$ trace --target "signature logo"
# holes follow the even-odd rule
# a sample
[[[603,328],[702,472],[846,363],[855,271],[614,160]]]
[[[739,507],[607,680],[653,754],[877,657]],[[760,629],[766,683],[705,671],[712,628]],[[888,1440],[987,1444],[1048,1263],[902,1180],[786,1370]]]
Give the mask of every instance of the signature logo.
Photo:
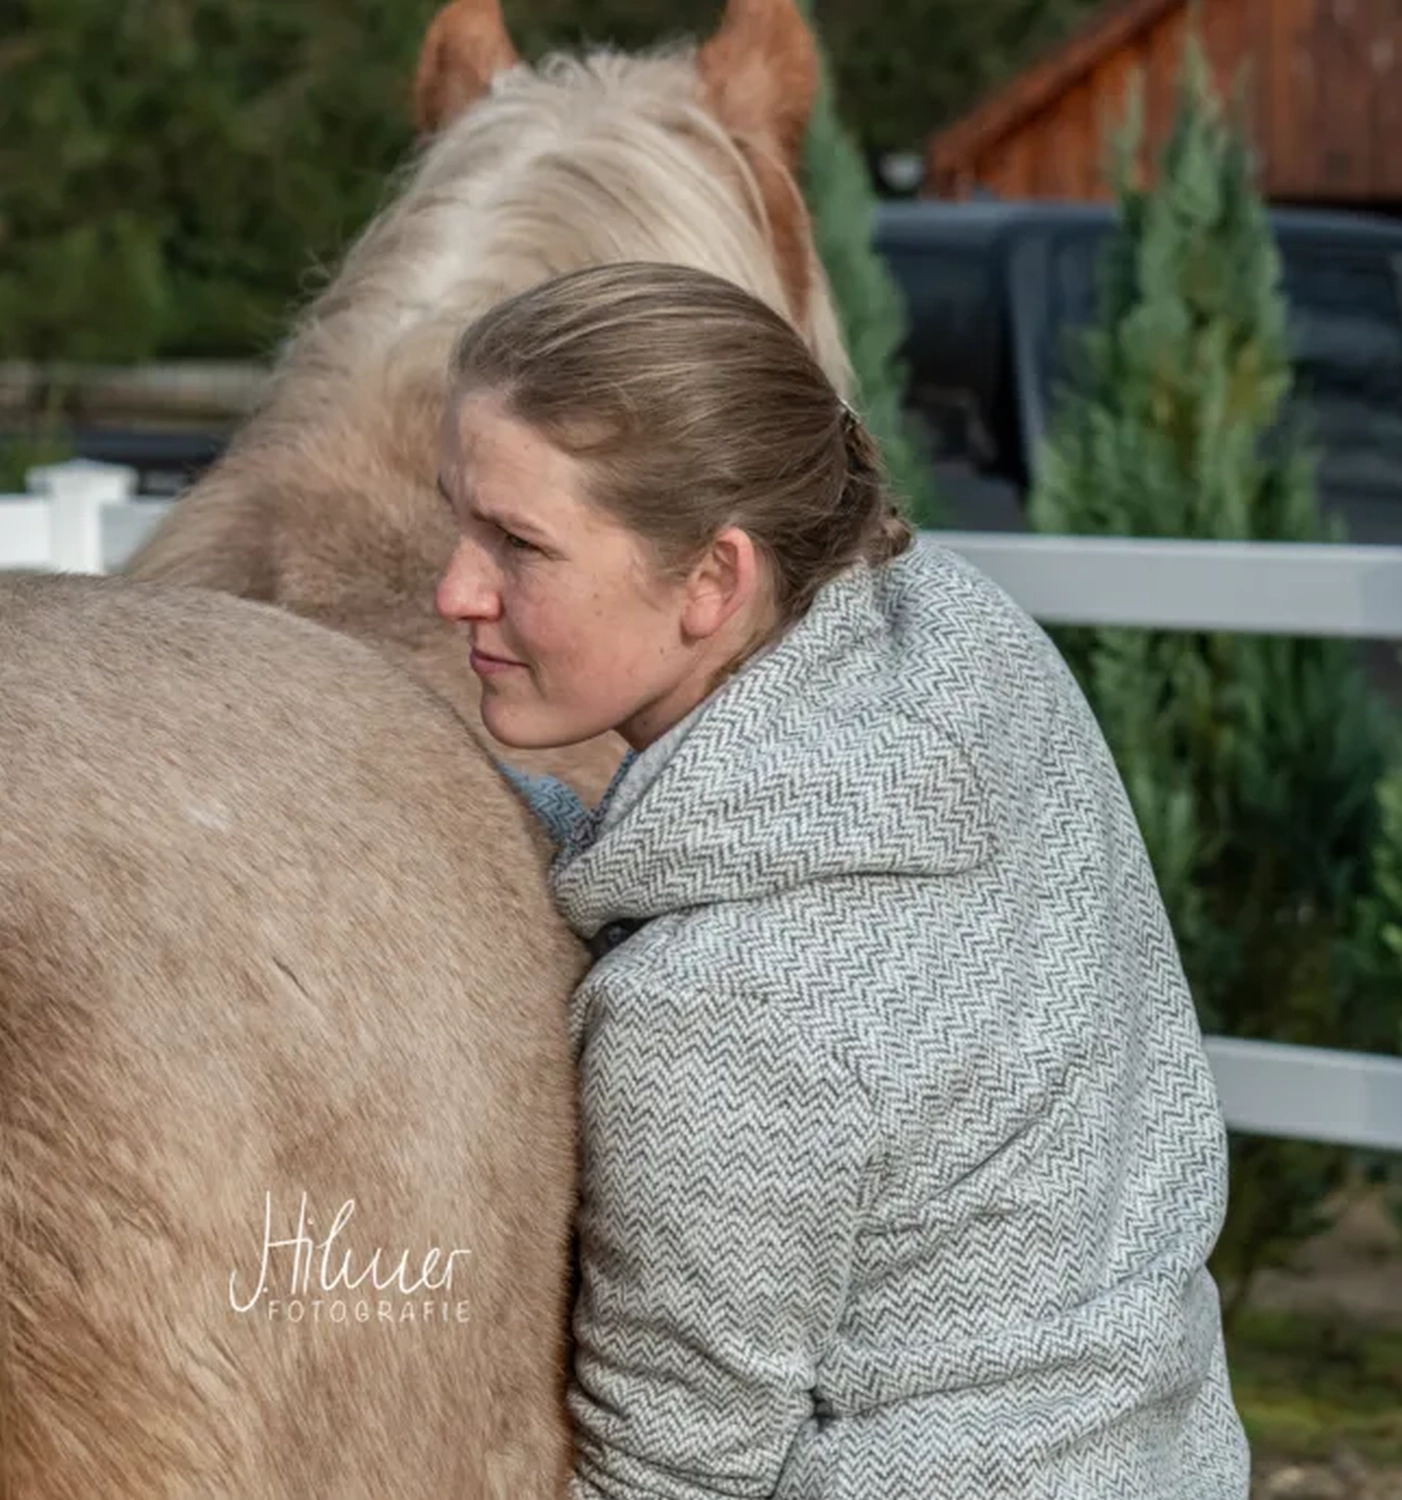
[[[275,1235],[272,1192],[266,1192],[262,1251],[256,1281],[247,1297],[240,1297],[240,1273],[236,1268],[229,1277],[230,1306],[240,1315],[265,1306],[268,1315],[296,1323],[304,1320],[310,1297],[314,1321],[319,1321],[324,1299],[339,1293],[363,1293],[359,1301],[348,1301],[345,1295],[332,1299],[327,1317],[333,1322],[369,1321],[370,1292],[396,1292],[404,1299],[421,1292],[451,1292],[455,1262],[472,1254],[468,1249],[430,1246],[415,1263],[410,1249],[402,1250],[393,1261],[385,1247],[374,1247],[367,1257],[359,1256],[348,1242],[347,1231],[356,1209],[354,1197],[343,1201],[323,1239],[317,1241],[311,1231],[314,1224],[305,1190],[301,1195],[295,1232],[282,1238]],[[379,1298],[374,1305],[378,1321],[467,1321],[466,1302],[456,1302],[453,1319],[448,1314],[452,1299],[423,1299],[421,1306],[406,1302],[395,1319],[390,1298]],[[275,1271],[291,1252],[286,1282],[279,1284]],[[271,1296],[281,1284],[283,1296]]]

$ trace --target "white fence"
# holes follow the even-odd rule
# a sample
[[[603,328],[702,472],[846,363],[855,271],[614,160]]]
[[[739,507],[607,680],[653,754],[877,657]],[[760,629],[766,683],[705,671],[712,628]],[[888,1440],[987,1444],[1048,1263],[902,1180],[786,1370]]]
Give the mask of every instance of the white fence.
[[[1045,623],[1113,625],[1402,640],[1402,547],[1382,547],[1033,536],[999,533],[939,532],[936,537],[1001,583],[1029,612]],[[1209,1037],[1207,1045],[1229,1126],[1243,1132],[1402,1152],[1402,1059],[1289,1045]],[[97,573],[116,569],[173,502],[136,497],[133,471],[77,462],[29,472],[30,494],[0,498],[0,568],[34,568]]]
[[[52,466],[30,469],[27,495],[0,495],[0,569],[35,569],[99,574],[117,569],[173,502],[136,495],[137,471],[123,467],[76,460]]]

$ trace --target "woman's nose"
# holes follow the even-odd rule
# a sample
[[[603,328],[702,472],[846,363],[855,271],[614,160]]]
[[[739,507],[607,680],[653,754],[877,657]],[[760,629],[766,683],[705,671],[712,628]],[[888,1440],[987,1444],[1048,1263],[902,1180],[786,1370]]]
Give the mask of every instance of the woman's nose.
[[[493,578],[490,561],[483,556],[482,549],[465,538],[459,543],[437,587],[435,601],[438,614],[450,621],[493,619],[500,614],[500,595]]]

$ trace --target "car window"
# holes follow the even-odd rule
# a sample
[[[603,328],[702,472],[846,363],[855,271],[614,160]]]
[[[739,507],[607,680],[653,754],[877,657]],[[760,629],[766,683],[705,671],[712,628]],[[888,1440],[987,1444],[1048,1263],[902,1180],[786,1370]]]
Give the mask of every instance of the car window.
[[[928,243],[877,245],[902,294],[907,314],[907,335],[900,354],[907,372],[906,403],[928,458],[977,466],[993,461],[992,440],[984,415],[998,377],[997,307],[994,297],[995,282],[986,258],[967,246]]]
[[[1283,280],[1290,307],[1292,341],[1299,394],[1319,452],[1320,484],[1326,491],[1363,494],[1385,490],[1402,502],[1402,267],[1402,256],[1378,251],[1333,250],[1321,245],[1295,246],[1287,243],[1283,253]]]
[[[1330,241],[1317,233],[1308,236],[1282,235],[1282,283],[1287,299],[1296,378],[1295,401],[1318,453],[1320,488],[1330,499],[1402,499],[1402,244],[1376,247],[1341,237]],[[1050,256],[1049,321],[1039,347],[1041,387],[1048,403],[1069,377],[1075,356],[1074,331],[1094,322],[1099,310],[1097,283],[1100,253],[1108,231],[1096,230],[1056,236]]]

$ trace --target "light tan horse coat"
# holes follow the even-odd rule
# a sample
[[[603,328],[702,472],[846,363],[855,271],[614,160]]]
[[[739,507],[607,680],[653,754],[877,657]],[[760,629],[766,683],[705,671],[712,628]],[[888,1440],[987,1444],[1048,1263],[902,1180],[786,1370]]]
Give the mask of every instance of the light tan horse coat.
[[[562,1009],[584,961],[545,895],[541,837],[452,713],[368,647],[270,607],[196,590],[156,590],[115,579],[0,579],[0,1433],[0,1495],[6,1500],[385,1500],[558,1497],[570,1463],[564,1408],[569,1227],[574,1200],[573,1078]],[[273,1238],[294,1236],[305,1190],[318,1246],[347,1200],[355,1205],[329,1256],[275,1251],[259,1297],[270,1193]],[[407,1254],[407,1273],[378,1293],[362,1278],[378,1250],[381,1284]]]
[[[811,41],[788,0],[734,0],[720,31],[699,53],[513,68],[495,11],[459,0],[434,23],[419,71],[420,116],[437,129],[401,197],[372,225],[290,343],[261,410],[120,579],[0,578],[0,1500],[385,1500],[559,1500],[571,1461],[564,1402],[575,1113],[564,1009],[585,960],[546,895],[544,840],[464,724],[480,729],[463,642],[432,613],[432,587],[454,534],[433,482],[447,352],[466,315],[551,272],[610,258],[676,259],[731,273],[799,321],[838,378],[846,366],[787,167],[808,108],[802,83]],[[597,792],[618,759],[616,743],[521,759]],[[283,1245],[258,1292],[264,1238],[293,1236],[304,1191],[312,1218],[296,1265]],[[404,1261],[401,1282],[356,1299],[344,1283]],[[449,1257],[451,1285],[419,1286],[428,1256]],[[353,1208],[331,1251],[314,1250],[346,1203]]]

